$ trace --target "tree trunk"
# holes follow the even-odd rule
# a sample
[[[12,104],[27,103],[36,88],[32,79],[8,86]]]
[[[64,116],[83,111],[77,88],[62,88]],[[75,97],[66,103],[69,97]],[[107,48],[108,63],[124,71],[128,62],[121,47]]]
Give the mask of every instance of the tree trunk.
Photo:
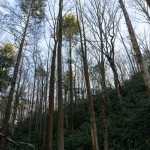
[[[124,40],[120,32],[119,32],[121,39],[121,41],[124,47],[130,62],[131,66],[133,72],[136,73],[137,72],[135,66],[134,67],[134,62],[133,62],[129,53],[126,45],[125,44]]]
[[[140,67],[141,72],[144,80],[145,86],[147,90],[148,95],[150,96],[150,81],[148,75],[147,70],[145,66],[142,58],[142,54],[140,50],[140,48],[137,41],[136,36],[133,29],[131,22],[131,21],[128,14],[124,4],[122,0],[119,0],[120,5],[122,9],[126,23],[128,29],[132,44],[134,51],[135,52],[137,61]],[[150,0],[146,1],[148,2]]]
[[[67,106],[67,95],[68,91],[69,90],[65,89],[65,95],[64,99],[65,105],[65,128],[68,129],[68,112],[67,109],[68,111]]]
[[[60,150],[64,150],[64,137],[63,120],[63,105],[62,88],[62,51],[61,53],[62,49],[62,14],[63,4],[63,0],[59,0],[59,14],[58,18],[59,23],[58,30],[58,53],[57,51],[58,56],[57,60],[58,70],[57,68],[58,74],[58,130],[57,128],[58,136],[57,134],[58,138],[57,140],[58,148],[56,149]]]
[[[46,149],[45,146],[46,142],[45,144],[46,138],[46,131],[47,119],[46,121],[47,115],[47,96],[48,82],[48,76],[47,78],[45,88],[44,94],[44,98],[43,111],[44,109],[43,114],[44,112],[43,125],[44,129],[43,130],[43,143],[42,150]],[[47,72],[48,74],[48,71]]]
[[[72,78],[73,78],[72,73],[72,46],[71,48],[72,44],[71,38],[69,42],[70,49],[69,53],[70,57],[69,55],[70,59],[69,57],[70,60],[69,65],[69,70],[70,74],[69,72],[69,77],[70,83],[69,81],[70,85],[70,113],[71,117],[69,118],[71,118],[70,125],[72,132],[74,129],[74,114],[73,99],[73,86],[72,88],[73,84],[72,81],[73,83]]]
[[[21,88],[19,92],[21,78],[22,70],[21,69],[22,65],[20,68],[19,81],[18,79],[17,89],[15,97],[15,101],[14,106],[12,120],[12,136],[14,133],[14,127],[16,116],[19,103],[19,99],[21,91]]]
[[[107,57],[112,70],[114,75],[114,83],[117,95],[119,102],[119,103],[122,107],[123,103],[123,100],[121,94],[122,90],[120,84],[117,71],[117,68],[116,68],[114,60],[110,60],[112,59]]]
[[[29,131],[28,136],[28,140],[30,143],[31,134],[32,122],[33,122],[32,118],[33,120],[32,116],[33,118],[33,108],[35,95],[35,91],[36,77],[36,63],[35,61],[34,75],[34,80],[33,89],[33,93],[31,101],[31,110],[29,110],[30,114],[29,115],[29,129],[28,133]]]
[[[102,112],[103,128],[103,144],[104,150],[108,150],[109,149],[108,136],[108,98],[106,86],[105,72],[104,61],[103,51],[103,47],[102,45],[104,44],[101,44],[101,52],[102,50],[101,55],[101,68],[100,66],[102,79],[101,85],[102,89],[102,106],[101,104],[102,108]],[[101,43],[103,43],[102,40]]]
[[[55,67],[56,53],[57,47],[57,43],[55,40],[55,43],[53,53],[52,59],[51,70],[50,82],[49,95],[49,108],[48,117],[47,132],[47,141],[46,139],[47,144],[46,149],[48,150],[52,150],[52,146],[53,132],[53,119],[54,103],[54,95],[55,79],[55,71],[56,65]]]
[[[75,68],[74,81],[74,86],[73,84],[74,90],[75,104],[75,112],[76,112],[74,116],[76,117],[74,117],[75,119],[74,118],[75,121],[74,129],[77,129],[78,125],[78,101],[79,99],[77,97],[76,84],[77,79],[76,81],[77,71],[76,66],[75,64]]]
[[[104,150],[108,150],[109,148],[108,130],[108,122],[109,124],[108,119],[108,103],[109,101],[106,84],[105,71],[104,56],[104,50],[103,35],[102,23],[99,19],[99,24],[100,40],[101,43],[100,47],[101,53],[101,58],[100,69],[102,81],[101,80],[102,96],[102,106],[101,104],[102,109],[102,113],[103,129],[103,146]]]
[[[40,102],[39,101],[41,96],[40,93],[40,80],[38,76],[37,79],[37,87],[36,96],[35,107],[35,111],[31,118],[32,122],[31,127],[31,129],[33,124],[35,128],[34,128],[36,131],[39,130],[39,117],[40,119],[39,114],[39,108]],[[33,123],[33,117],[35,119]],[[33,114],[33,111],[32,112]]]
[[[43,112],[43,108],[42,105],[43,107],[44,93],[44,77],[42,74],[41,79],[42,77],[41,82],[41,86],[40,90],[41,88],[40,93],[40,101],[38,109],[39,107],[38,112],[39,124],[38,122],[39,127],[38,131],[40,136],[43,134],[41,134],[42,130],[42,120],[43,122],[42,116]]]
[[[6,132],[8,128],[9,121],[11,113],[11,109],[12,105],[13,97],[15,89],[16,82],[19,68],[22,55],[23,48],[25,39],[28,26],[31,14],[31,12],[32,4],[29,12],[29,13],[27,17],[27,19],[23,34],[19,49],[18,55],[17,58],[16,63],[13,74],[13,80],[12,80],[9,94],[8,99],[7,106],[5,111],[5,115],[2,126],[1,130],[3,134],[6,134]],[[4,146],[5,140],[6,139],[2,138],[0,140],[0,150],[2,150]]]
[[[150,0],[146,0],[147,3],[150,8]]]
[[[90,115],[90,129],[91,133],[92,145],[92,150],[99,150],[97,136],[96,122],[95,117],[93,102],[92,95],[90,87],[90,83],[89,78],[88,67],[87,56],[86,52],[87,54],[86,43],[85,32],[83,22],[82,14],[80,15],[83,28],[84,45],[83,47],[82,34],[82,33],[78,18],[78,13],[77,15],[78,24],[80,36],[81,48],[82,53],[83,65],[85,79],[87,91],[88,107]]]
[[[44,106],[44,112],[42,112],[46,115],[44,115],[44,119],[43,126],[44,126],[43,133],[43,147],[42,145],[43,148],[41,149],[46,150],[46,141],[47,131],[46,133],[47,129],[47,96],[48,92],[47,94],[48,90],[48,86],[49,72],[49,62],[47,59],[47,73],[46,71],[47,74],[46,79],[46,83],[44,93],[44,103],[43,108]],[[49,50],[48,52],[48,60],[49,58]]]

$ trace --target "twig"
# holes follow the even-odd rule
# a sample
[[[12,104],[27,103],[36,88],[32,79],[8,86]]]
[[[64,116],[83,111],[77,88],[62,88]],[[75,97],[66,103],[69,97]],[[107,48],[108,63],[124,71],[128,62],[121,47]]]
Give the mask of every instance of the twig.
[[[2,133],[0,131],[0,136],[4,138],[8,141],[15,145],[21,150],[22,150],[21,146],[17,143]]]
[[[21,142],[18,143],[26,145],[36,150],[38,150],[35,146],[29,143]]]
[[[16,146],[21,150],[24,150],[21,148],[21,144],[26,145],[36,150],[38,149],[36,148],[35,147],[35,146],[29,143],[21,142],[16,142],[11,139],[2,133],[0,131],[0,136],[4,138],[8,141],[15,145]]]

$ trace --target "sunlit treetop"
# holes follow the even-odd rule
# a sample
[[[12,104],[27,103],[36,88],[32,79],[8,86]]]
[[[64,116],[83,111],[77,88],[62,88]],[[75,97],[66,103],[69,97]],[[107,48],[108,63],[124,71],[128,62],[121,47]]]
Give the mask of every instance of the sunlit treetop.
[[[71,12],[70,12],[66,14],[63,19],[63,35],[67,37],[66,38],[70,39],[74,38],[72,37],[78,33],[78,28],[77,17]]]
[[[14,45],[11,43],[3,43],[0,47],[0,93],[3,89],[7,88],[10,83],[11,79],[10,74],[9,76],[9,71],[12,66],[13,66],[15,58],[15,54]]]
[[[0,56],[3,57],[1,56],[5,57],[3,56],[8,57],[13,57],[15,55],[14,46],[12,43],[3,43],[1,47],[0,45]]]

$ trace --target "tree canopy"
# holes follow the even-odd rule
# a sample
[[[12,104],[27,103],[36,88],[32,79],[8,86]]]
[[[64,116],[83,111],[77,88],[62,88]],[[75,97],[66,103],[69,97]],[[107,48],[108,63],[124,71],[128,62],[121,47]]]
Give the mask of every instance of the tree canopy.
[[[68,12],[63,18],[63,35],[68,39],[72,39],[74,35],[76,35],[78,32],[78,27],[77,18],[72,12]]]

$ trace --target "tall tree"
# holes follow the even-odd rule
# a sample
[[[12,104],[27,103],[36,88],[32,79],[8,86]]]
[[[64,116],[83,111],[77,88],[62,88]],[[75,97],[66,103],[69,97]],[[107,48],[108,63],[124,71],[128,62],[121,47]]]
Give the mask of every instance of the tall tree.
[[[63,20],[62,16],[63,4],[63,0],[59,0],[59,7],[58,24],[58,48],[57,53],[58,55],[57,60],[58,82],[58,94],[57,92],[58,96],[58,124],[57,131],[58,133],[57,138],[58,138],[57,140],[58,148],[56,149],[60,150],[64,150],[64,137],[63,120],[63,105],[62,88],[62,28]]]
[[[23,83],[21,85],[21,81],[23,70],[23,60],[20,67],[20,68],[18,80],[16,94],[15,93],[15,98],[13,111],[12,122],[12,126],[11,124],[12,128],[12,136],[14,133],[14,127],[17,114],[18,107],[19,105],[20,99],[23,89],[26,76],[26,74],[23,79]]]
[[[66,14],[63,20],[63,34],[66,38],[66,39],[69,43],[69,85],[70,89],[69,87],[70,93],[70,111],[71,119],[70,124],[71,122],[70,126],[72,131],[74,128],[74,114],[73,99],[73,82],[72,67],[72,45],[74,34],[75,36],[78,32],[78,26],[76,16],[74,15],[70,12],[71,13]]]
[[[8,98],[7,106],[5,111],[5,115],[2,127],[1,129],[4,134],[5,134],[8,128],[8,124],[10,117],[11,107],[13,99],[14,92],[17,78],[19,68],[20,64],[20,62],[22,55],[23,48],[25,39],[28,26],[32,10],[32,8],[33,2],[30,7],[30,8],[27,18],[23,34],[22,39],[20,45],[18,54],[16,64],[14,69],[13,78],[12,83],[11,81],[11,86]],[[4,137],[3,139],[2,137],[0,140],[0,150],[3,149],[5,141]]]
[[[37,49],[35,47],[33,54],[34,68],[34,76],[33,87],[32,96],[30,104],[29,115],[29,121],[28,136],[28,141],[30,142],[31,137],[31,133],[33,121],[33,109],[34,105],[35,93],[36,83],[37,71],[36,73],[37,67],[37,54],[36,53]]]
[[[145,86],[147,90],[148,95],[150,96],[150,80],[148,76],[147,70],[143,60],[141,51],[139,46],[138,43],[133,27],[127,11],[124,4],[123,0],[119,0],[119,3],[124,15],[124,16],[128,30],[132,44],[135,54],[135,56],[140,67],[140,70],[142,74],[144,80]]]
[[[27,16],[24,29],[23,32],[21,40],[19,47],[19,51],[17,57],[16,63],[14,69],[13,76],[13,80],[12,80],[9,94],[8,99],[7,106],[5,112],[5,116],[3,122],[2,127],[1,129],[4,134],[5,134],[8,128],[9,118],[10,120],[11,109],[13,98],[14,93],[15,89],[16,82],[19,69],[20,63],[22,57],[22,53],[25,41],[26,35],[27,35],[27,31],[29,24],[29,22],[32,15],[33,18],[37,18],[36,17],[40,20],[41,14],[40,16],[39,11],[40,7],[37,7],[37,3],[39,5],[37,2],[36,4],[34,0],[30,1],[26,2],[28,1],[26,1],[19,3],[21,7],[21,8],[27,15]],[[2,138],[0,140],[0,148],[1,150],[4,146],[5,140],[6,139]]]
[[[55,41],[53,52],[51,67],[51,73],[50,80],[49,95],[49,106],[48,117],[47,132],[47,148],[45,149],[50,150],[52,150],[52,146],[53,132],[53,119],[54,103],[54,95],[55,79],[55,70],[56,66],[55,63],[56,59],[57,43],[57,39],[58,38],[54,37]]]
[[[100,100],[101,104],[102,118],[103,140],[103,146],[104,150],[108,150],[109,148],[109,135],[108,131],[109,117],[108,109],[109,103],[108,104],[109,100],[107,89],[106,80],[106,61],[105,57],[107,56],[111,58],[110,59],[111,64],[114,63],[114,49],[111,49],[112,47],[114,48],[113,45],[111,46],[114,37],[109,37],[113,29],[112,25],[114,20],[114,7],[110,8],[109,9],[108,8],[109,12],[107,15],[107,8],[110,4],[111,3],[106,0],[100,1],[91,0],[90,3],[91,4],[88,8],[89,13],[90,13],[88,17],[86,17],[90,25],[91,31],[94,38],[94,41],[96,40],[96,44],[95,42],[93,44],[92,39],[90,39],[88,40],[92,46],[95,50],[96,56],[95,55],[98,65],[96,65],[98,70],[99,75],[98,77],[100,82],[101,88],[101,95],[102,95]],[[108,44],[111,47],[107,47]],[[110,42],[109,44],[109,39],[111,39]],[[108,16],[109,13],[110,16]]]
[[[78,25],[80,36],[81,51],[82,55],[83,63],[84,74],[86,85],[87,94],[88,104],[88,108],[90,115],[90,129],[91,133],[92,147],[93,150],[99,150],[97,135],[97,130],[96,125],[95,114],[94,109],[92,96],[90,84],[89,73],[88,69],[87,52],[87,48],[86,41],[85,30],[83,18],[83,13],[81,8],[81,4],[79,1],[79,14],[78,11],[77,9],[77,17]],[[78,13],[79,15],[80,14],[81,21],[81,25],[80,26],[79,17]],[[83,32],[82,33],[81,26],[82,25]]]

